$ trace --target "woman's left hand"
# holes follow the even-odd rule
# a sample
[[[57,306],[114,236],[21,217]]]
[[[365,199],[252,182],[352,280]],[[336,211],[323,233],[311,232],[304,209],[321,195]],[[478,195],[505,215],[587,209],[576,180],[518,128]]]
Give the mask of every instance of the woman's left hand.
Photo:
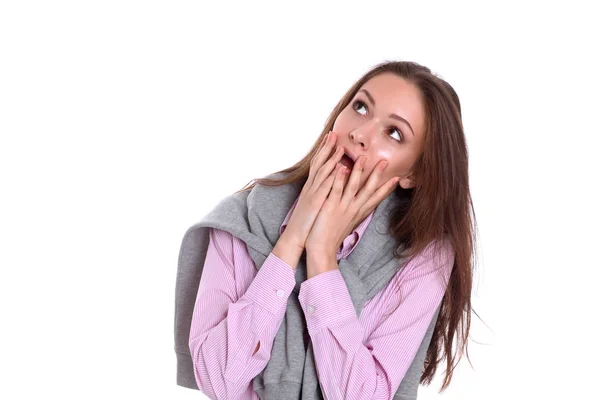
[[[338,168],[332,188],[315,221],[307,238],[305,247],[308,255],[315,255],[335,260],[339,248],[345,239],[359,223],[375,209],[379,203],[390,195],[397,186],[398,178],[394,176],[380,187],[380,179],[387,165],[387,161],[380,161],[376,166],[359,193],[357,193],[361,175],[366,157],[361,155],[354,165],[347,184],[344,185],[345,175],[342,168]]]

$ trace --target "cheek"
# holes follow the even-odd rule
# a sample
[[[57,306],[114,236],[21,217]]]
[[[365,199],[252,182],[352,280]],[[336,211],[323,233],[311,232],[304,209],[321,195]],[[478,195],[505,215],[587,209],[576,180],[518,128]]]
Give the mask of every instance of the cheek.
[[[353,128],[354,123],[353,120],[349,114],[348,116],[348,112],[349,111],[345,110],[337,117],[334,123],[334,131],[340,131],[344,132],[351,131]]]
[[[388,165],[388,166],[383,172],[382,178],[383,182],[387,182],[389,180],[394,177],[406,177],[409,173],[409,165],[405,161],[400,163],[396,163],[392,165]]]

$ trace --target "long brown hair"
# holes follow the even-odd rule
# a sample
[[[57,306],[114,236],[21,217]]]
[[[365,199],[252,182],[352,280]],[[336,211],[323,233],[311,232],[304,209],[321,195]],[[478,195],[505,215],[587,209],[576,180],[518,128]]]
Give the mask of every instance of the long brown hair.
[[[446,358],[446,373],[440,392],[446,389],[450,383],[454,369],[465,352],[468,358],[467,341],[470,329],[472,280],[475,265],[476,219],[469,188],[468,169],[468,152],[462,122],[460,100],[452,86],[425,67],[414,62],[400,61],[387,61],[377,65],[355,82],[338,103],[329,116],[321,133],[306,156],[294,165],[279,172],[286,174],[284,179],[277,180],[258,178],[250,185],[238,191],[251,190],[255,185],[278,186],[300,181],[304,184],[308,178],[310,162],[315,155],[324,136],[332,129],[336,119],[354,97],[358,90],[371,78],[382,73],[391,72],[413,84],[420,89],[425,108],[425,127],[424,150],[413,167],[415,187],[409,189],[397,188],[392,195],[396,195],[401,200],[390,216],[390,232],[404,250],[403,257],[411,258],[425,250],[432,241],[436,249],[445,240],[449,240],[454,250],[455,258],[450,278],[427,352],[420,383],[430,385],[437,368],[437,364]],[[458,360],[452,352],[454,337],[457,332],[459,337],[458,348]],[[395,256],[400,257],[396,249]]]

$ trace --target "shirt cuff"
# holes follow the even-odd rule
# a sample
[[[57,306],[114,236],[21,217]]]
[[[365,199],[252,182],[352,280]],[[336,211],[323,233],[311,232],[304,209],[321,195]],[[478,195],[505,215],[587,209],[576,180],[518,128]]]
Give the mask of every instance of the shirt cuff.
[[[314,332],[327,327],[332,327],[350,319],[357,319],[356,312],[347,288],[345,281],[339,269],[337,269],[321,273],[301,283],[298,299],[306,317],[307,326],[308,332]]]
[[[255,277],[249,286],[245,294],[250,300],[275,315],[283,312],[286,308],[288,298],[296,284],[295,276],[295,272],[290,265],[286,263],[271,252],[257,273]]]

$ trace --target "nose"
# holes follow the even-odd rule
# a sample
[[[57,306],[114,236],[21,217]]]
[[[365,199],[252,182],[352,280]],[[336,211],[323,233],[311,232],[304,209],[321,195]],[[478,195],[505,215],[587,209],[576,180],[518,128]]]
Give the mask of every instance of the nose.
[[[370,145],[373,139],[377,137],[378,132],[383,128],[379,120],[375,118],[365,122],[352,131],[350,136],[354,143],[359,143],[363,149],[367,149]]]

